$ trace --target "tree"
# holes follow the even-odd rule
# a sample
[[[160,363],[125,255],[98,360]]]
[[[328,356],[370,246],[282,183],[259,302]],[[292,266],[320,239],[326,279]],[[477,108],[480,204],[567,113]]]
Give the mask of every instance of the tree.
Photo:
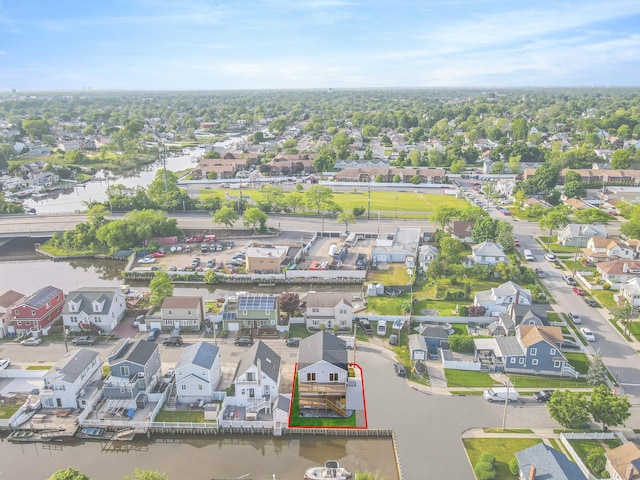
[[[442,229],[449,225],[453,219],[459,215],[459,210],[453,207],[440,206],[442,207],[437,207],[432,217],[433,221],[440,224]]]
[[[300,299],[298,293],[290,292],[286,292],[282,294],[281,293],[279,301],[280,309],[281,310],[291,315],[298,311],[300,307]]]
[[[349,233],[349,225],[355,223],[356,219],[354,214],[350,212],[341,212],[337,217],[337,221],[345,224],[345,233]]]
[[[260,208],[256,207],[251,207],[246,210],[244,215],[243,220],[244,225],[254,229],[260,232],[266,232],[266,224],[268,217]]]
[[[550,192],[558,184],[559,174],[561,169],[559,164],[555,162],[545,162],[537,169],[533,178],[534,180],[534,185],[537,192]]]
[[[297,209],[304,205],[305,198],[303,194],[297,191],[289,191],[285,196],[284,200],[284,204],[294,213],[296,213]]]
[[[583,198],[586,194],[586,189],[581,181],[571,181],[565,183],[563,191],[564,195],[569,198]]]
[[[614,308],[610,311],[613,317],[613,320],[619,324],[623,325],[625,334],[630,336],[630,331],[631,323],[633,319],[637,318],[638,315],[634,308],[628,303],[625,303],[623,306]]]
[[[495,162],[492,166],[490,174],[502,175],[505,171],[505,167],[504,162],[498,161],[500,162]]]
[[[92,479],[88,476],[73,468],[69,467],[68,468],[54,472],[49,478],[48,480],[90,480]]]
[[[510,172],[517,175],[521,173],[521,156],[519,155],[515,155],[517,156],[513,156],[509,157],[508,165],[509,167]]]
[[[154,276],[151,280],[149,286],[152,295],[151,298],[151,303],[156,306],[160,306],[165,298],[172,296],[175,288],[171,282],[171,278],[165,271],[156,271]]]
[[[617,169],[628,169],[631,164],[633,159],[633,155],[631,151],[623,149],[617,149],[612,154],[610,163],[612,168]]]
[[[498,220],[492,218],[488,216],[483,217],[478,219],[475,223],[472,230],[472,239],[474,243],[480,243],[487,240],[495,240],[496,237]]]
[[[487,211],[478,206],[473,205],[471,206],[465,207],[458,211],[458,218],[463,221],[474,222],[481,218],[490,215]]]
[[[166,171],[166,177],[163,169],[159,169],[156,173],[156,176],[147,189],[147,196],[150,201],[157,208],[164,210],[174,210],[183,206],[183,202],[189,202],[190,198],[186,192],[178,187],[178,177],[174,172]]]
[[[585,394],[581,392],[575,392],[567,390],[556,390],[551,397],[547,404],[550,416],[565,428],[574,428],[588,423],[590,419],[589,410],[589,404]]]
[[[451,265],[459,263],[461,253],[464,251],[464,245],[460,241],[449,236],[446,236],[440,240],[440,251],[439,255],[442,260]]]
[[[305,203],[311,208],[316,210],[319,215],[333,200],[334,195],[330,187],[319,185],[312,185],[305,193]]]
[[[553,230],[566,226],[569,222],[569,216],[566,207],[562,206],[559,206],[547,211],[543,216],[539,218],[538,223],[541,229],[549,229],[549,233],[547,243],[547,248],[549,248],[550,241]]]
[[[494,239],[496,243],[500,244],[504,249],[507,252],[513,253],[515,248],[514,245],[513,224],[505,220],[499,220],[496,227],[496,231]]]
[[[462,334],[454,334],[448,337],[450,347],[452,351],[464,353],[469,353],[473,352],[474,348],[474,343],[473,339],[470,335]]]
[[[579,223],[590,224],[598,223],[606,225],[611,221],[612,217],[608,212],[594,208],[586,208],[584,209],[575,211],[574,216]]]
[[[607,380],[607,370],[601,358],[601,353],[599,349],[598,349],[589,362],[589,367],[586,378],[588,385],[594,386],[606,384]]]
[[[240,218],[235,210],[228,206],[224,206],[214,213],[213,218],[213,222],[223,224],[230,228],[233,224]]]
[[[135,469],[132,475],[123,477],[123,480],[170,480],[166,473],[161,473],[156,471],[137,469]]]
[[[260,203],[263,207],[265,212],[273,212],[280,203],[281,203],[284,196],[284,192],[282,188],[277,187],[269,185],[265,185],[261,190],[263,197]]]
[[[458,174],[462,173],[465,169],[467,165],[465,160],[461,159],[457,160],[456,160],[451,163],[450,170],[452,174]]]
[[[41,139],[43,135],[50,133],[50,125],[44,120],[40,118],[31,118],[25,119],[22,123],[22,127],[31,139]]]
[[[212,269],[207,269],[203,277],[203,281],[207,284],[214,284],[218,282],[218,278],[214,270]]]
[[[589,409],[594,421],[601,424],[604,431],[609,426],[616,426],[622,424],[630,415],[630,411],[631,405],[628,398],[622,396],[614,395],[607,385],[599,385],[594,388],[590,398],[590,402]]]

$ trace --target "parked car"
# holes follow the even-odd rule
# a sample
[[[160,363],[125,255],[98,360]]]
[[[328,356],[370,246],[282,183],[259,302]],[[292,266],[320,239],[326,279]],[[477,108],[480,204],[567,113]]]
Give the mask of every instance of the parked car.
[[[209,259],[206,264],[206,268],[210,268],[208,269],[214,268],[214,267],[216,263],[214,259]]]
[[[2,358],[1,360],[0,358],[0,370],[6,369],[11,364],[10,359],[6,358]]]
[[[520,247],[521,244],[519,240],[518,239],[514,239],[514,246],[516,247]]]
[[[568,316],[573,323],[576,324],[581,324],[582,322],[581,318],[577,313],[571,312],[568,315]]]
[[[377,329],[376,332],[378,336],[386,336],[387,330],[387,325],[385,321],[379,321],[377,325]]]
[[[439,350],[437,347],[433,346],[429,346],[428,349],[428,354],[429,358],[433,360],[437,360],[439,356]]]
[[[195,257],[192,261],[192,268],[195,268],[199,266],[201,261],[202,260],[198,257]]]
[[[585,296],[584,299],[585,303],[591,307],[595,307],[597,306],[596,302],[592,299],[588,297]]]
[[[369,335],[373,335],[373,330],[368,320],[363,318],[359,320],[360,325],[365,334]]]
[[[544,271],[539,268],[535,268],[537,269],[534,269],[535,274],[540,278],[545,278],[545,274]]]
[[[545,403],[550,400],[550,399],[554,392],[554,390],[540,390],[542,391],[535,392],[533,396],[537,401],[541,403]]]
[[[146,316],[147,315],[141,314],[143,315],[137,315],[132,324],[133,327],[137,327],[138,326],[145,320]]]
[[[552,253],[548,253],[546,254],[545,255],[545,259],[552,262],[556,260],[556,255]]]
[[[397,345],[399,340],[399,338],[397,334],[391,334],[389,338],[389,344],[392,345]]]
[[[24,346],[36,346],[41,344],[42,343],[42,339],[38,337],[36,338],[32,338],[26,339],[21,341],[20,344]]]
[[[173,336],[171,337],[166,339],[161,343],[165,346],[179,346],[183,344],[183,338],[179,336]]]
[[[397,375],[401,377],[405,377],[406,375],[406,371],[405,366],[399,363],[394,363],[394,369]]]
[[[507,387],[493,387],[483,392],[483,396],[487,401],[491,403],[496,402],[513,402],[519,400],[519,394],[515,389]]]
[[[559,344],[561,349],[567,349],[580,350],[581,346],[576,342],[572,340],[566,339],[565,339]]]
[[[573,291],[576,295],[583,296],[585,295],[584,291],[580,288],[579,287],[575,287],[574,286]]]
[[[564,277],[565,282],[569,285],[574,286],[576,285],[575,279],[572,277],[574,276],[566,275]]]
[[[72,343],[74,345],[94,345],[96,342],[96,337],[92,336],[80,336],[73,338]]]
[[[252,346],[254,342],[252,337],[246,336],[242,336],[244,337],[239,337],[234,340],[234,345],[239,346]]]
[[[583,336],[587,341],[592,342],[596,340],[594,335],[592,331],[588,328],[587,327],[583,327],[579,329],[581,330],[580,331]]]
[[[138,262],[140,264],[148,264],[155,263],[156,259],[151,256],[146,256],[144,257],[139,259]]]
[[[157,339],[160,334],[160,329],[156,328],[154,328],[150,330],[148,335],[147,338],[148,341],[153,341],[157,340]]]
[[[154,258],[161,258],[165,256],[165,254],[161,252],[158,251],[151,254],[150,256]]]
[[[285,345],[291,347],[298,347],[301,340],[301,338],[297,337],[289,337],[291,338],[287,338],[285,342]]]

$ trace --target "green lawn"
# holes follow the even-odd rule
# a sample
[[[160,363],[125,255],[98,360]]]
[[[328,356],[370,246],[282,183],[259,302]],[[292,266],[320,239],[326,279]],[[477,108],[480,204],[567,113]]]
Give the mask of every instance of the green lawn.
[[[46,365],[31,365],[27,367],[26,370],[49,370],[53,367]]]
[[[445,369],[445,375],[447,382],[449,388],[466,387],[489,387],[499,385],[501,384],[493,380],[489,374],[484,372],[467,371],[450,369]]]
[[[631,333],[636,339],[640,341],[640,322],[638,321],[632,321],[630,325],[630,329]]]
[[[374,312],[380,315],[403,315],[405,311],[405,307],[409,304],[410,300],[408,296],[402,296],[393,298],[385,296],[379,297],[367,297],[367,310]]]
[[[587,356],[583,353],[575,352],[564,352],[565,356],[571,365],[581,374],[587,374],[589,367],[589,360]]]
[[[549,244],[549,248],[553,253],[558,254],[574,254],[576,250],[576,246],[565,246],[558,244],[556,240],[557,238],[556,236],[552,236],[551,243]],[[542,245],[546,248],[548,236],[541,236],[539,238]]]
[[[304,338],[312,334],[312,333],[307,330],[305,324],[290,324],[289,329],[289,335],[288,335],[290,338],[295,337]]]
[[[614,448],[622,444],[617,438],[605,441],[593,440],[568,440],[578,455],[585,464],[586,465],[587,456],[590,450],[596,448]],[[590,470],[594,476],[599,477],[599,472],[595,472]]]
[[[0,405],[0,419],[8,419],[12,417],[17,411],[20,407],[21,405],[14,406],[10,406]]]
[[[473,468],[483,454],[490,454],[494,456],[496,460],[496,469],[497,473],[496,480],[513,480],[514,476],[509,472],[509,461],[513,458],[515,453],[540,443],[543,440],[537,439],[509,438],[464,438],[463,443],[471,464]]]
[[[159,422],[174,422],[197,423],[205,423],[204,417],[204,413],[202,410],[194,411],[175,411],[161,410],[156,417],[154,421]],[[211,423],[215,423],[215,421],[211,421]]]
[[[386,286],[399,286],[408,285],[410,282],[410,278],[407,272],[407,269],[404,264],[388,264],[389,269],[383,270],[369,270],[367,276],[367,280],[374,283],[381,283]]]
[[[581,378],[577,379],[569,379],[567,378],[563,379],[551,377],[516,375],[510,375],[510,378],[515,387],[526,388],[560,388],[587,387],[586,380]]]
[[[618,307],[613,297],[615,292],[611,290],[593,290],[591,293],[605,308],[611,310]]]
[[[354,412],[350,417],[344,418],[319,418],[315,417],[311,418],[307,417],[300,417],[298,385],[296,380],[292,405],[292,410],[290,414],[290,425],[296,427],[308,426],[309,427],[338,427],[351,428],[356,427],[356,413]]]

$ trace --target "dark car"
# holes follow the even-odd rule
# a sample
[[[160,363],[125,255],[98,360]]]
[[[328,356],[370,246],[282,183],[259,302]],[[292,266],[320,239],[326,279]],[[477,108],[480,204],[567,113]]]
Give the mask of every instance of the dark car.
[[[406,371],[405,366],[399,363],[395,363],[394,365],[394,369],[397,375],[403,377],[407,376],[406,375]]]
[[[285,345],[291,347],[298,347],[301,340],[301,338],[297,337],[290,337],[292,338],[287,338],[285,342]]]
[[[74,345],[94,345],[96,342],[96,337],[90,336],[81,336],[73,338],[72,343]]]
[[[174,336],[166,339],[161,343],[165,346],[179,346],[183,344],[183,340],[182,337],[178,336]]]
[[[540,390],[542,391],[535,392],[533,396],[538,402],[543,403],[549,401],[554,391],[555,390]]]
[[[560,343],[560,348],[563,349],[573,349],[578,350],[581,348],[579,344],[574,341],[565,339]]]
[[[398,345],[399,339],[398,335],[396,334],[391,334],[389,338],[388,343],[391,345]]]
[[[148,342],[149,341],[156,341],[160,333],[160,329],[156,328],[155,328],[151,330],[150,331],[147,337]]]
[[[586,297],[584,297],[584,302],[591,307],[596,307],[597,304],[596,303],[593,299]]]
[[[244,336],[243,337],[239,337],[234,340],[234,345],[241,346],[252,346],[254,342],[252,337]]]

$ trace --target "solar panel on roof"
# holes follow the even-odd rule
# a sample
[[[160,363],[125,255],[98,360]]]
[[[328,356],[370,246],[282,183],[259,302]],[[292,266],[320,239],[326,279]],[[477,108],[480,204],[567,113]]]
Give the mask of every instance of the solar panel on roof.
[[[227,312],[223,313],[223,320],[234,320],[237,318],[235,312]]]
[[[59,289],[49,286],[51,287],[46,287],[35,293],[28,301],[28,305],[33,307],[38,308],[45,304],[55,297],[59,293]]]
[[[250,296],[246,297],[241,297],[240,299],[238,308],[241,310],[267,310],[274,309],[275,303],[275,297],[266,296],[264,297],[259,297]]]

